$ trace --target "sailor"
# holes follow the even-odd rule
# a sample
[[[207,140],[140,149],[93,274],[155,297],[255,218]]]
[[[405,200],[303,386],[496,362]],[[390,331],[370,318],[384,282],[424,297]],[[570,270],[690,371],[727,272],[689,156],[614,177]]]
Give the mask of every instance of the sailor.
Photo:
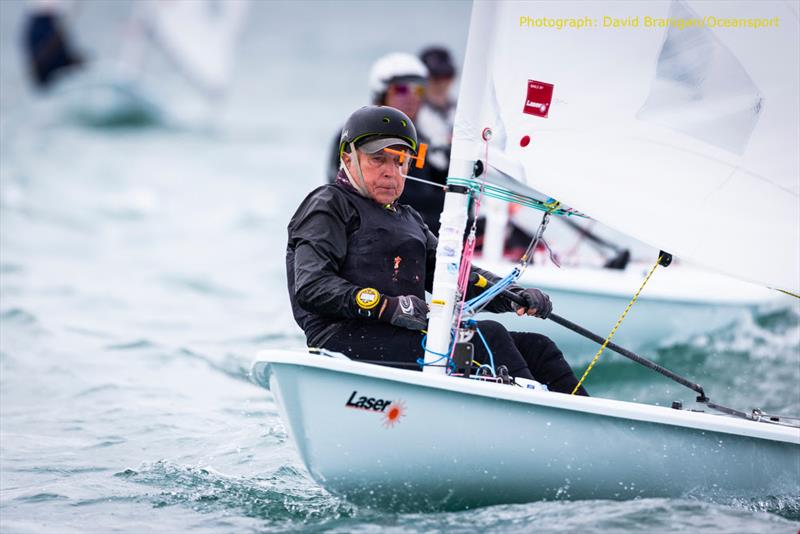
[[[456,104],[451,97],[451,91],[456,73],[455,65],[449,52],[446,48],[439,46],[431,46],[424,49],[420,54],[420,59],[427,68],[428,74],[426,85],[425,97],[418,116],[414,121],[419,130],[425,132],[430,140],[427,159],[434,168],[447,173],[449,165],[449,157],[455,116]]]
[[[83,58],[72,47],[63,23],[65,7],[68,3],[57,0],[35,0],[30,3],[31,7],[26,24],[23,43],[29,66],[29,72],[33,82],[38,89],[47,89],[59,75],[68,68],[75,68],[83,63]]]
[[[420,52],[419,57],[427,69],[428,75],[426,83],[425,98],[414,122],[420,131],[424,131],[429,140],[429,145],[426,158],[434,175],[441,173],[445,180],[449,169],[449,161],[456,107],[456,103],[451,97],[451,91],[457,71],[451,55],[447,48],[440,46],[428,46]],[[518,259],[524,252],[533,237],[514,221],[513,214],[518,205],[509,204],[509,217],[505,232],[503,256],[510,259]],[[482,253],[486,220],[482,215],[477,222],[476,253]]]
[[[424,64],[415,56],[407,53],[390,53],[378,59],[372,66],[369,77],[369,85],[372,103],[396,108],[415,121],[423,103],[428,72]],[[419,213],[434,235],[438,235],[439,221],[444,201],[444,187],[446,183],[447,165],[437,167],[425,161],[422,168],[412,167],[410,175],[443,186],[439,187],[408,179],[400,203],[409,204]],[[340,149],[340,132],[336,133],[331,150],[327,174],[328,181],[333,184],[341,168]],[[430,140],[422,129],[417,131],[420,143],[430,144]],[[447,151],[449,158],[449,145]]]
[[[406,185],[405,175],[420,141],[413,123],[402,111],[386,106],[366,106],[352,113],[342,130],[339,146],[341,169],[334,183],[318,187],[305,198],[289,223],[286,262],[289,293],[295,319],[305,333],[308,345],[342,353],[353,359],[377,361],[390,365],[412,365],[424,355],[422,330],[426,328],[428,308],[424,293],[432,289],[437,242],[417,210],[399,201]],[[548,338],[540,334],[511,332],[495,321],[478,321],[478,326],[493,354],[496,367],[505,365],[512,376],[538,380],[557,392],[571,392],[578,382],[558,347]],[[549,297],[541,291],[512,285],[509,290],[525,299],[527,306],[519,307],[503,296],[494,299],[486,309],[492,312],[515,312],[545,318],[552,311]],[[475,360],[488,363],[488,352],[482,343],[475,343]],[[474,267],[474,272],[491,281],[499,280],[495,275]],[[472,285],[469,296],[483,291]]]

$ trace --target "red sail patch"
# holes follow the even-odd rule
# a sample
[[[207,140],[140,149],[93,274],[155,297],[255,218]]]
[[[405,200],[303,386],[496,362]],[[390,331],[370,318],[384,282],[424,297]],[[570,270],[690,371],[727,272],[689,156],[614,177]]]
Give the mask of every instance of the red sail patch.
[[[544,118],[547,118],[549,112],[554,86],[548,83],[532,80],[528,80],[527,93],[525,104],[523,110],[524,113]]]

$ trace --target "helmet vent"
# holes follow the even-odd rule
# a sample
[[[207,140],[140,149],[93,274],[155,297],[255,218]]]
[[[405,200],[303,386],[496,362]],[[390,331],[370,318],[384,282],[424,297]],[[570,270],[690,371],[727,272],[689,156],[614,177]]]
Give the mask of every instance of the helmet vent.
[[[384,116],[382,120],[383,120],[384,123],[389,123],[390,121],[389,117]]]
[[[401,123],[403,127],[407,127],[407,121],[403,120],[401,120]]]

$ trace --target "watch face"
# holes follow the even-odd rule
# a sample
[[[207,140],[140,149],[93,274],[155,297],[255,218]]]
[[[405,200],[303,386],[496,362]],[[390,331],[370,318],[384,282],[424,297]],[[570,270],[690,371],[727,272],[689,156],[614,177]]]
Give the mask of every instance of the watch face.
[[[372,288],[363,288],[356,295],[356,303],[361,310],[370,310],[376,307],[380,300],[380,295],[378,291]]]

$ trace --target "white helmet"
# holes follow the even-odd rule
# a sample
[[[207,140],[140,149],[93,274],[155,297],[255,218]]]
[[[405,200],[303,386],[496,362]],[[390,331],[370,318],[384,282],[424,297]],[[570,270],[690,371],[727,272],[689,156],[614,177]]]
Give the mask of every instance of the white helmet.
[[[373,102],[378,102],[387,91],[390,83],[401,81],[412,81],[424,83],[428,76],[428,69],[422,61],[412,54],[396,52],[383,56],[374,63],[371,69],[369,79],[369,86]]]

